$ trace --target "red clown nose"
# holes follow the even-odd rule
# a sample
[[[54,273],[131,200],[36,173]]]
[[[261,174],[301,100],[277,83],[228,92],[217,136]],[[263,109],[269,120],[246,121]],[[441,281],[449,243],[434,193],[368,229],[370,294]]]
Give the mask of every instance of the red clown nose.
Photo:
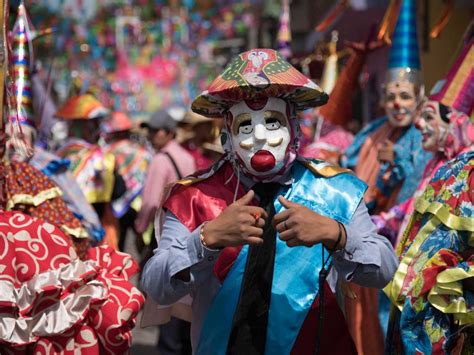
[[[274,168],[276,164],[276,160],[272,153],[266,150],[258,150],[252,157],[250,162],[253,169],[258,172],[265,172],[270,170]]]

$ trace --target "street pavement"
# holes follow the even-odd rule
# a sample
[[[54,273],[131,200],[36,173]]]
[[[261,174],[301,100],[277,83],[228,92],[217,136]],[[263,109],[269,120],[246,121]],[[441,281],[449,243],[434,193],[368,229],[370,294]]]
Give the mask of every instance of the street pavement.
[[[158,341],[158,337],[159,331],[157,326],[144,328],[140,328],[141,312],[140,312],[137,318],[136,325],[132,332],[132,340],[131,355],[158,355],[158,353],[156,345]],[[125,252],[131,254],[138,262],[139,258],[139,255],[136,249],[134,240],[135,236],[133,233],[129,232],[126,239],[125,248]],[[131,280],[137,287],[139,282],[138,275],[135,275]]]

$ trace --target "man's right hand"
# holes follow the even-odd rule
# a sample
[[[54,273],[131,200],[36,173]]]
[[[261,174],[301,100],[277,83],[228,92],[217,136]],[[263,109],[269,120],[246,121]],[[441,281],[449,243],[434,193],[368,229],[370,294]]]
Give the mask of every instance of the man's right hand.
[[[267,214],[263,208],[249,205],[254,197],[255,193],[251,189],[247,194],[227,207],[219,216],[205,224],[203,232],[204,241],[209,248],[215,249],[230,246],[236,246],[246,244],[254,245],[263,243],[262,234],[263,236],[263,228]]]

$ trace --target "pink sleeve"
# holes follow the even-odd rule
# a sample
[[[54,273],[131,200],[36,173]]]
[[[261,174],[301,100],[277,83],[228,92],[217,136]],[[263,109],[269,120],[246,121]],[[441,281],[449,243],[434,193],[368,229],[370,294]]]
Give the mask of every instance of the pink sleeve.
[[[169,183],[170,177],[170,168],[168,159],[160,154],[154,157],[151,162],[147,174],[142,194],[142,206],[135,221],[135,226],[137,233],[141,234],[146,230],[149,224],[153,222],[156,212],[160,205],[165,187]]]

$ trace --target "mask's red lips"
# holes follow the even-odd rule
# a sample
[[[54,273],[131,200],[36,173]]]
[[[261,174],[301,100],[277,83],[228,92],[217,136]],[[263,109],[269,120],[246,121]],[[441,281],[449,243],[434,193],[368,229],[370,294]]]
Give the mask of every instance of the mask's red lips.
[[[276,164],[276,160],[272,153],[266,150],[258,150],[252,157],[250,162],[253,169],[258,172],[265,172],[270,170],[274,168]]]

